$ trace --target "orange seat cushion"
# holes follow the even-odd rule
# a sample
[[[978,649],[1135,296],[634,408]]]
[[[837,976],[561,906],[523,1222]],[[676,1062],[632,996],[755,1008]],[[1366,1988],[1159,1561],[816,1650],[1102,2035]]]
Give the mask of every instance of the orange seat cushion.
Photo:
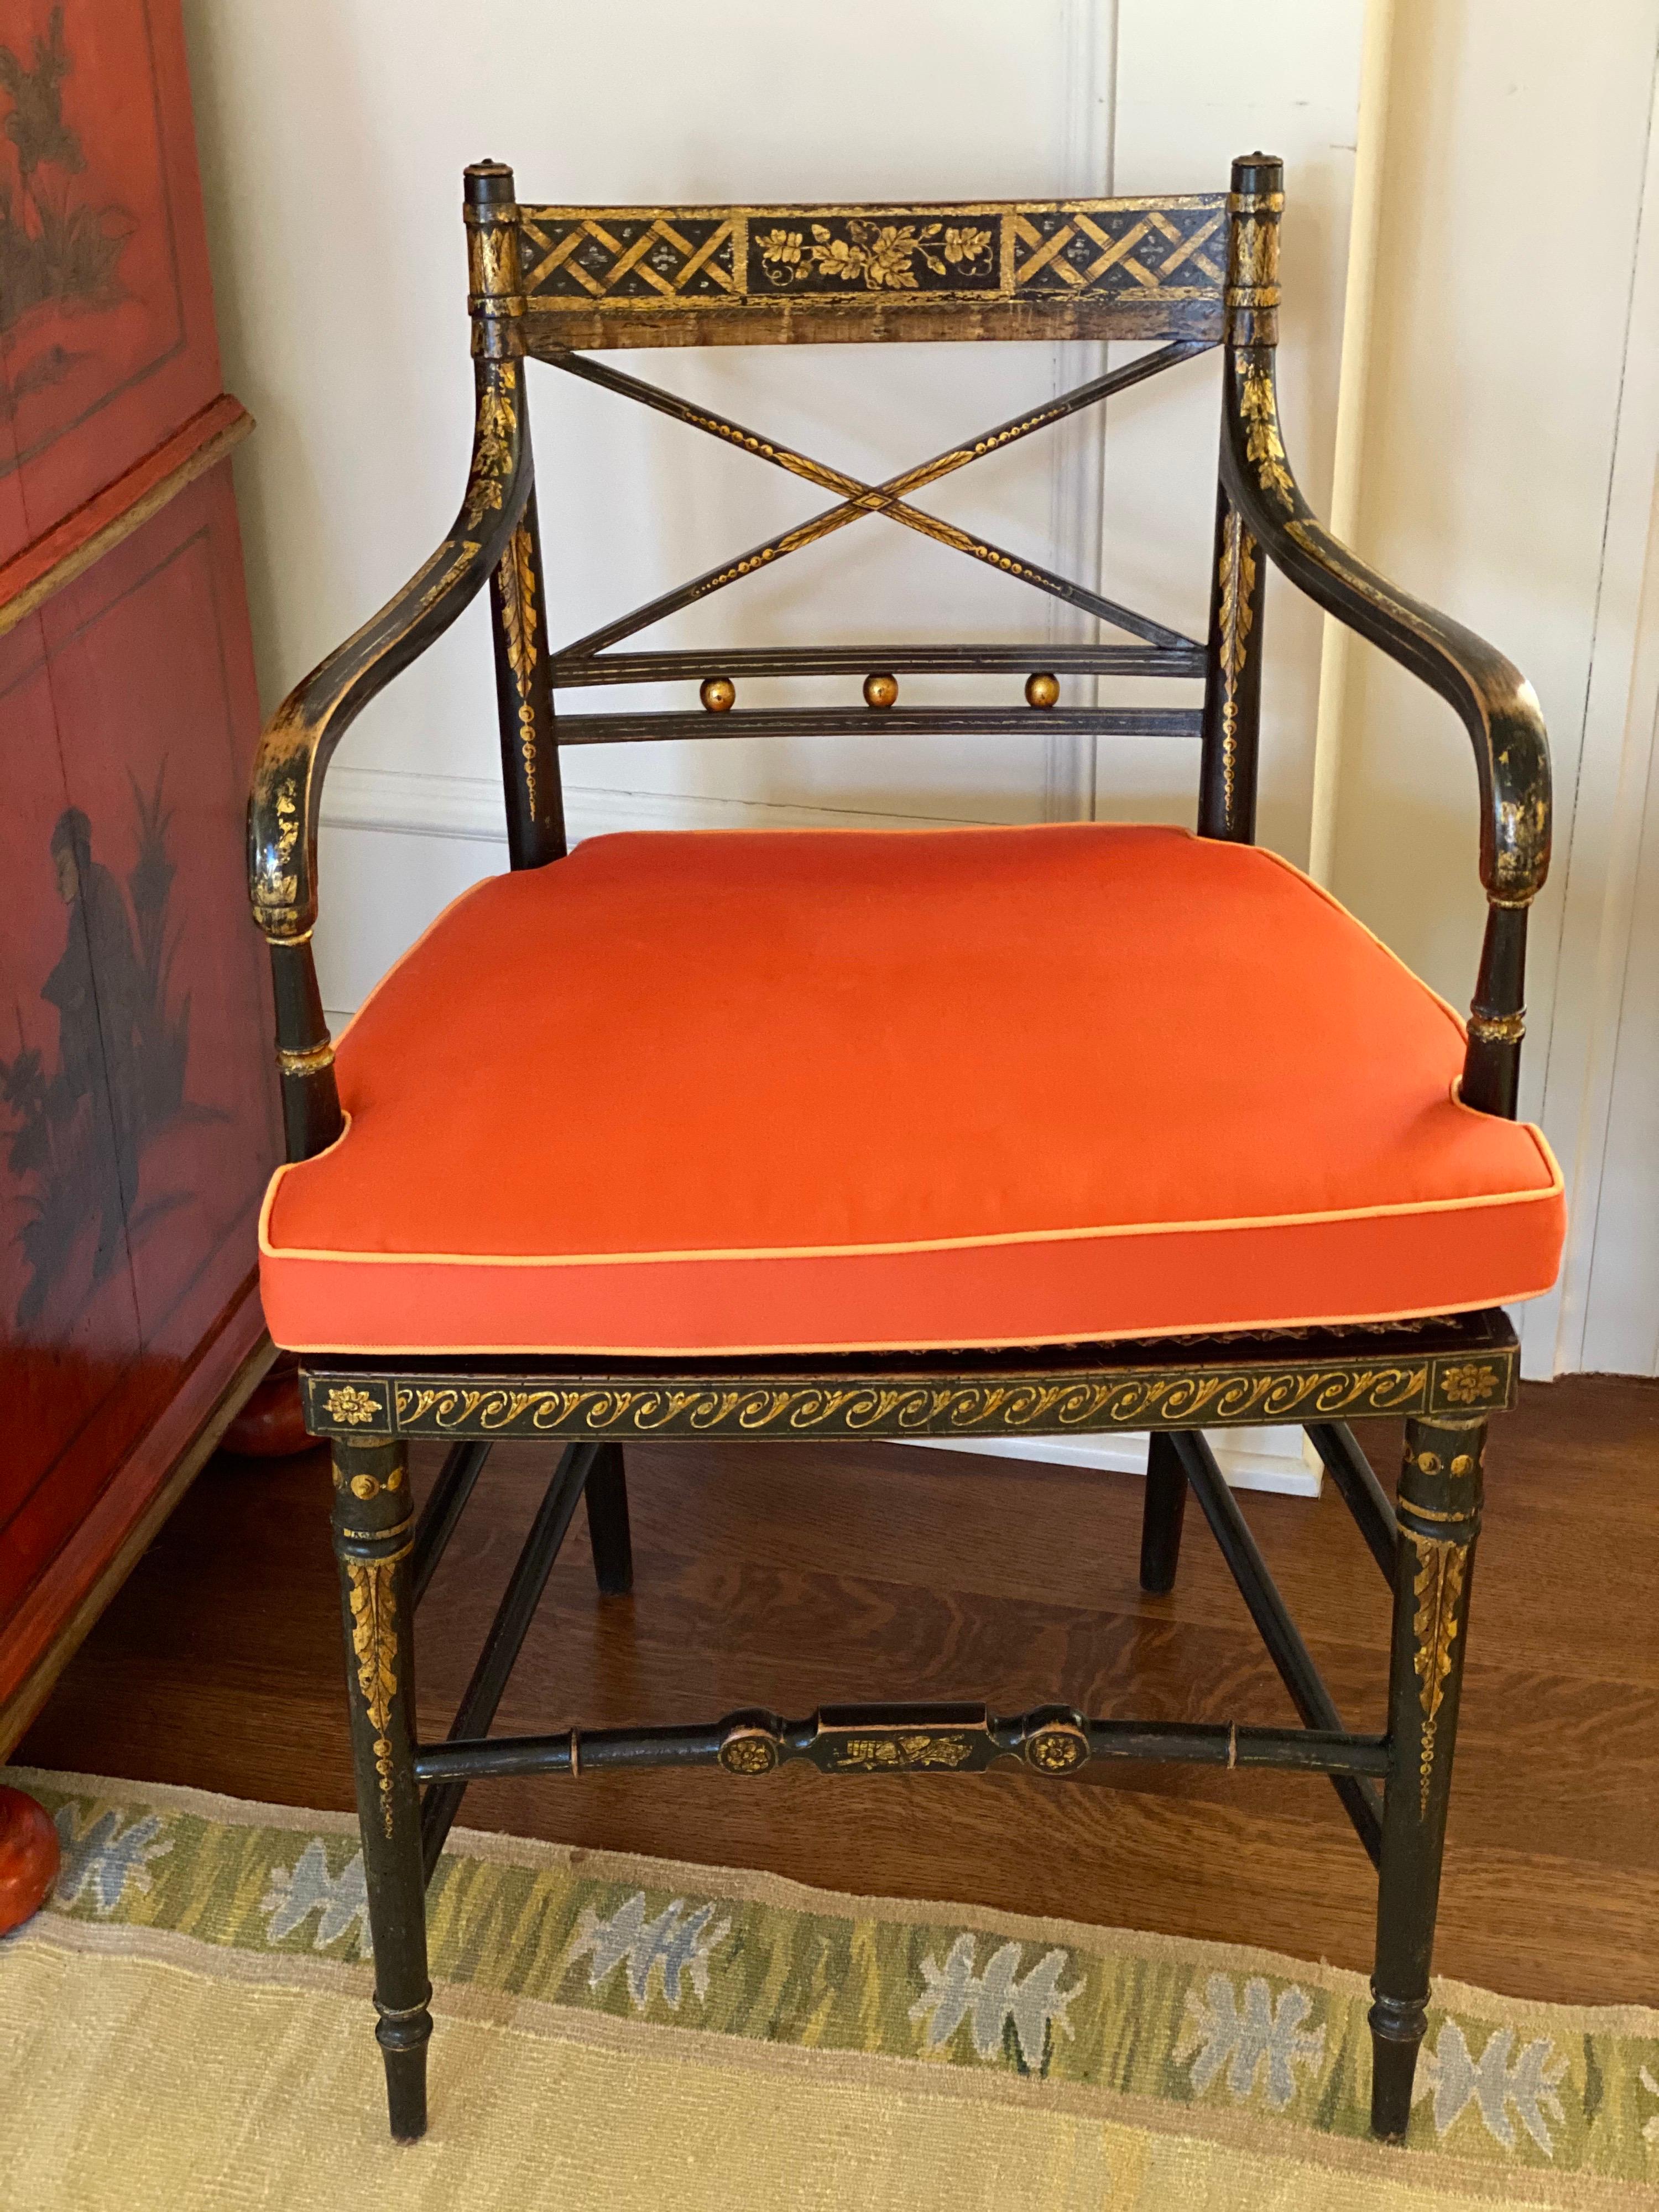
[[[1331,898],[1271,853],[1158,826],[1075,825],[934,830],[624,834],[592,838],[561,863],[482,882],[447,909],[379,987],[340,1042],[337,1066],[348,1129],[326,1153],[277,1172],[261,1224],[262,1281],[270,1333],[283,1346],[344,1352],[683,1354],[1009,1345],[1401,1317],[1528,1297],[1552,1285],[1565,1232],[1560,1177],[1540,1131],[1467,1109],[1455,1096],[1465,1041],[1455,1014]]]

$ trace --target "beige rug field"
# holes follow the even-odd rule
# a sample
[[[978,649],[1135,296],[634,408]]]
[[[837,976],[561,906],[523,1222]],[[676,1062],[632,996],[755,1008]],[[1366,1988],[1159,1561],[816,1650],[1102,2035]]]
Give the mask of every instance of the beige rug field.
[[[313,2212],[374,2205],[458,2212],[736,2212],[736,2208],[1113,2212],[1356,2212],[1481,2205],[1650,2206],[1659,2200],[1659,2012],[1531,2006],[1451,1984],[1438,1987],[1408,2145],[1384,2151],[1365,2136],[1369,2063],[1362,1978],[1273,1955],[962,1908],[830,1895],[769,1877],[456,1831],[432,1889],[432,2132],[416,2147],[387,2141],[371,2008],[361,1856],[350,1820],[94,1778],[19,1771],[9,1775],[46,1803],[64,1841],[64,1869],[51,1906],[0,1944],[0,2205],[34,2212]]]

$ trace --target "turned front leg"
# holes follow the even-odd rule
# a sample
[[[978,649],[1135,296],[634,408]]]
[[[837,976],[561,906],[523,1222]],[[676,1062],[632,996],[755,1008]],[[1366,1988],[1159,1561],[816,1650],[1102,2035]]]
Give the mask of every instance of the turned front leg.
[[[336,1440],[333,1448],[333,1541],[339,1569],[352,1745],[375,1976],[376,2034],[384,2057],[392,2134],[400,2141],[417,2138],[426,2128],[426,2045],[431,2033],[419,1796],[413,1768],[414,1730],[410,1498],[403,1444]]]
[[[1390,1767],[1385,1788],[1371,2027],[1373,2051],[1372,2130],[1382,2139],[1398,2139],[1407,2131],[1417,2056],[1425,2033],[1445,1826],[1466,1645],[1470,1585],[1480,1512],[1486,1422],[1418,1419],[1407,1422],[1405,1459],[1399,1494],[1389,1695]]]

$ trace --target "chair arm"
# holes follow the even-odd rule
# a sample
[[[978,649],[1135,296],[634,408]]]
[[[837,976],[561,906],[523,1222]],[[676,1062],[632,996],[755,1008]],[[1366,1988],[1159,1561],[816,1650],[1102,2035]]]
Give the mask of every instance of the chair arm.
[[[1526,906],[1545,881],[1550,854],[1551,787],[1547,738],[1533,687],[1504,654],[1463,626],[1400,590],[1328,534],[1304,499],[1288,465],[1279,422],[1271,348],[1254,346],[1230,350],[1222,463],[1225,487],[1249,528],[1277,565],[1316,603],[1418,676],[1450,703],[1464,723],[1474,745],[1481,800],[1480,875],[1490,900],[1503,905]]]
[[[336,744],[362,708],[452,624],[491,574],[512,536],[531,489],[530,449],[522,434],[517,361],[478,360],[475,434],[465,496],[448,536],[401,591],[295,687],[273,715],[260,739],[249,811],[249,880],[255,921],[273,945],[297,943],[307,938],[318,915],[316,849],[322,781]]]

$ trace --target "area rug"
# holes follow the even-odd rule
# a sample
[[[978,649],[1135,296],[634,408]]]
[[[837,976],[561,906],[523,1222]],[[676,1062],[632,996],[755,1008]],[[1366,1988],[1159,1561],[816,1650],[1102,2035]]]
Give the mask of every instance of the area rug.
[[[362,1864],[349,1819],[94,1778],[14,1771],[58,1823],[64,1868],[50,1906],[0,1944],[0,2203],[39,2212],[352,2206],[674,2212],[757,2209],[1186,2212],[1652,2203],[1659,2176],[1659,2011],[1532,2005],[1443,1983],[1437,1988],[1408,2145],[1387,2150],[1367,2139],[1367,1993],[1359,1976],[1261,1953],[953,1906],[831,1895],[772,1877],[456,1831],[432,1888],[432,2132],[416,2147],[388,2142],[372,2025]]]

